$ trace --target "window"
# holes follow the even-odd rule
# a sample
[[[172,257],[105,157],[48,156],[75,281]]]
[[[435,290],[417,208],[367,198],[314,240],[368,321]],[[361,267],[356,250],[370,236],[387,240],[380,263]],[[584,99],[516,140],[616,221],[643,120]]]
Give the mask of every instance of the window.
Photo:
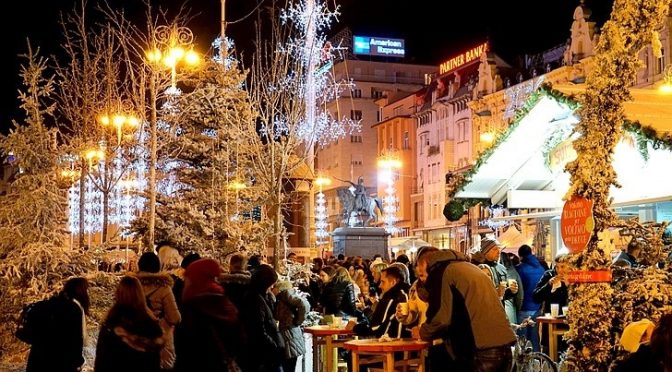
[[[380,90],[376,88],[371,88],[371,97],[374,99],[378,99],[383,97],[384,96],[383,91]]]
[[[362,141],[362,136],[360,135],[351,135],[350,137],[351,143],[361,143]]]
[[[656,67],[655,72],[656,74],[660,74],[664,72],[665,66],[665,53],[664,48],[661,48],[661,57],[656,59]]]
[[[351,94],[353,98],[361,98],[362,93],[361,89],[352,89]]]
[[[410,148],[410,141],[409,132],[407,131],[405,131],[403,135],[403,141],[402,148],[405,150],[409,150]]]
[[[360,110],[351,110],[351,119],[354,120],[361,120],[362,118],[362,111]]]

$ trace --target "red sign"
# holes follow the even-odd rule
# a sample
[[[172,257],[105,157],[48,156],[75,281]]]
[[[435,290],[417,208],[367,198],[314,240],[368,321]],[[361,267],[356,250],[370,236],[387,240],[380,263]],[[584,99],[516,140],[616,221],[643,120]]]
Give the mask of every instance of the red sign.
[[[612,272],[609,270],[598,270],[596,271],[572,271],[568,273],[566,278],[568,283],[588,283],[607,282],[611,282],[612,278]]]
[[[563,208],[561,219],[561,235],[564,243],[571,253],[576,253],[581,251],[585,248],[593,233],[594,227],[594,221],[592,213],[593,202],[587,199],[579,196],[573,196],[570,200],[566,202]]]

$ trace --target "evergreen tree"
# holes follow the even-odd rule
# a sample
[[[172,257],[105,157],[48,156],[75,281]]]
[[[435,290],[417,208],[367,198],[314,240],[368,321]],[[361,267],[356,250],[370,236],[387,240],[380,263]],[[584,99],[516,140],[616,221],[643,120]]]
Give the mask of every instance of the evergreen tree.
[[[21,74],[26,90],[19,93],[22,109],[26,112],[25,126],[14,122],[14,127],[8,136],[0,138],[0,151],[14,172],[7,193],[0,196],[0,355],[9,355],[18,349],[17,341],[13,336],[15,325],[13,319],[20,311],[23,304],[42,298],[54,292],[65,278],[83,273],[88,268],[83,253],[70,249],[65,228],[66,206],[66,191],[60,187],[57,141],[57,130],[47,126],[47,120],[51,119],[55,108],[52,99],[54,79],[44,77],[46,59],[38,57],[29,49],[27,66],[22,67]]]
[[[265,202],[264,194],[255,188],[256,173],[251,164],[249,147],[240,141],[239,129],[253,127],[255,115],[244,87],[245,75],[234,66],[225,68],[219,63],[208,59],[193,79],[186,82],[185,93],[174,97],[167,104],[172,113],[167,119],[172,134],[164,144],[159,155],[163,172],[162,190],[157,197],[157,211],[156,234],[157,240],[169,240],[181,249],[198,252],[221,258],[232,252],[242,249],[257,251],[262,249],[267,239],[267,225],[261,222],[252,220],[252,215]],[[143,218],[134,225],[141,232],[147,224]]]

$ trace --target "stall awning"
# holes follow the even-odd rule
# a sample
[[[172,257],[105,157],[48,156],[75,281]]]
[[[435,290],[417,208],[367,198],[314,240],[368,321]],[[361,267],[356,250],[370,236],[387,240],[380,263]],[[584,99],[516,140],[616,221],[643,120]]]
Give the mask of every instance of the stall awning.
[[[467,184],[456,194],[455,198],[471,198],[490,199],[493,204],[503,204],[506,200],[508,208],[533,208],[554,209],[562,207],[562,199],[569,187],[569,175],[564,172],[564,165],[576,156],[571,143],[572,130],[578,122],[578,118],[570,106],[550,94],[542,94],[531,109],[510,130],[507,137],[498,143],[486,160],[477,168]],[[651,143],[647,145],[647,160],[641,153],[635,140],[630,133],[626,132],[623,139],[617,146],[612,161],[622,188],[614,188],[610,191],[615,203],[625,203],[636,200],[667,197],[671,195],[669,169],[672,159],[672,151],[652,148]],[[634,101],[625,105],[628,119],[651,127],[660,133],[672,130],[672,96],[663,97],[653,90],[633,89]],[[576,94],[584,90],[568,85],[557,87],[564,94]]]

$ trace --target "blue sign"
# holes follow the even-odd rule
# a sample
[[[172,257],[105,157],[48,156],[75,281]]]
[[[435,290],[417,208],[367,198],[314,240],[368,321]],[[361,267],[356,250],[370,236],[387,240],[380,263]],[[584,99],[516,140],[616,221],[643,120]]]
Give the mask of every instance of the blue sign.
[[[402,39],[381,38],[365,36],[357,36],[355,35],[353,39],[353,54],[361,54],[375,56],[381,56],[404,57],[405,53],[404,40]]]

